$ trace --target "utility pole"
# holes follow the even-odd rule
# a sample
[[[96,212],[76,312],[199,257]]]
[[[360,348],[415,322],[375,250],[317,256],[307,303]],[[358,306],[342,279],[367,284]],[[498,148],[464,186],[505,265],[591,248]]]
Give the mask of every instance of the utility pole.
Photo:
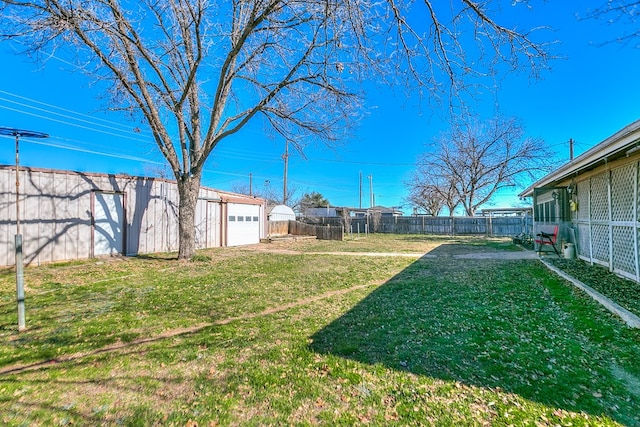
[[[372,178],[372,175],[369,175],[368,178],[369,178],[370,196],[370,205],[371,209],[374,205],[373,186]]]
[[[288,164],[288,160],[289,156],[288,151],[288,141],[286,141],[285,146],[285,152],[282,157],[284,161],[284,177],[283,182],[284,180],[283,189],[283,204],[286,205],[287,203],[287,186]]]
[[[572,138],[571,137],[569,141],[570,155],[570,160],[571,162],[574,158],[574,142]]]
[[[362,171],[360,171],[359,176],[359,209],[362,209]]]
[[[249,191],[249,195],[252,196],[252,173],[249,173],[249,186],[250,184]]]

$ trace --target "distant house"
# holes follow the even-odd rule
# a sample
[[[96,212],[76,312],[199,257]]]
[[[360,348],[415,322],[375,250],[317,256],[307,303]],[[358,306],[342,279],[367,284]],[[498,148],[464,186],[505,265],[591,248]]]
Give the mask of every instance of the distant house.
[[[354,215],[357,218],[364,218],[373,214],[374,213],[380,213],[382,217],[386,218],[389,217],[399,217],[403,215],[402,211],[394,207],[393,208],[389,208],[381,206],[375,206],[370,208],[358,209],[353,209]]]
[[[480,216],[499,217],[526,216],[532,216],[532,207],[507,207],[505,208],[491,208],[481,209],[479,213]]]
[[[175,181],[153,178],[28,168],[20,168],[20,214],[25,262],[35,264],[64,260],[83,259],[106,255],[130,255],[176,251],[178,247],[178,191]],[[262,199],[201,187],[196,207],[195,232],[197,249],[258,243],[266,234],[266,202]],[[14,261],[14,237],[16,226],[15,166],[0,166],[0,265],[12,265]]]
[[[377,211],[381,213],[382,217],[399,217],[403,215],[402,211],[395,207],[388,208],[388,207],[379,206],[375,206],[371,208],[370,207],[369,211]]]
[[[639,255],[640,235],[640,124],[640,119],[622,129],[581,155],[534,183],[519,195],[532,198],[534,213],[534,233],[559,225],[560,234],[558,240],[575,243],[577,256],[586,261],[600,264],[623,276],[640,281],[640,260]]]
[[[304,217],[327,218],[341,218],[344,212],[347,211],[350,217],[361,218],[365,218],[375,213],[380,213],[382,217],[398,217],[403,215],[403,212],[396,208],[389,208],[381,206],[376,206],[368,208],[333,207],[327,206],[328,207],[310,208],[304,210]]]
[[[340,216],[339,209],[341,208],[327,206],[323,207],[305,208],[302,213],[304,217],[327,218],[336,218]]]

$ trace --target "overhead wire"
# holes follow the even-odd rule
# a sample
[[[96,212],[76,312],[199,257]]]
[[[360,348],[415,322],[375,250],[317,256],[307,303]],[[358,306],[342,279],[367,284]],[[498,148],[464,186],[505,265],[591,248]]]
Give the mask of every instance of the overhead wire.
[[[0,93],[39,105],[44,106],[76,115],[81,117],[85,117],[92,120],[88,120],[76,118],[67,114],[57,113],[54,111],[29,105],[24,103],[1,97],[0,100],[11,103],[49,113],[71,119],[80,121],[98,126],[106,127],[115,130],[127,133],[136,134],[147,133],[151,136],[150,132],[143,130],[145,129],[132,130],[121,123],[110,120],[71,110],[58,106],[33,99],[9,92],[0,89]],[[101,122],[107,124],[101,124],[96,122]]]
[[[40,140],[30,140],[26,138],[22,138],[21,142],[28,142],[37,145],[47,146],[49,147],[74,151],[103,156],[107,157],[118,158],[118,159],[136,161],[145,163],[156,164],[164,165],[164,162],[157,162],[144,158],[135,156],[119,154],[107,153],[76,147],[71,147],[67,146],[44,141]]]
[[[117,122],[93,116],[19,95],[0,89],[0,93],[50,108],[48,109],[34,106],[2,97],[0,97],[0,101],[6,102],[26,108],[63,118],[64,120],[0,104],[0,108],[40,118],[62,124],[76,127],[87,130],[145,143],[153,142],[139,137],[145,134],[151,136],[149,132],[143,129],[133,130]],[[274,163],[280,159],[269,155],[264,155],[251,151],[225,148],[213,151],[214,155],[221,153],[228,153],[226,157],[242,160],[257,160],[268,159]],[[337,159],[333,159],[310,157],[308,161],[378,166],[415,166],[415,163],[403,163]],[[50,109],[60,110],[73,115],[59,113]],[[90,126],[71,122],[76,121]],[[81,117],[90,118],[88,120]]]
[[[89,131],[146,144],[156,144],[144,136],[150,137],[150,133],[143,129],[131,128],[117,122],[79,112],[19,95],[0,89],[0,94],[7,95],[0,98],[5,105],[0,104],[0,108]],[[252,167],[245,172],[227,171],[216,169],[205,168],[203,172],[217,176],[226,176],[231,178],[222,180],[211,177],[209,179],[221,184],[248,177],[250,172],[254,179],[268,181],[274,183],[281,184],[283,179],[279,176],[255,174],[281,161],[281,155],[265,154],[250,150],[243,150],[235,147],[214,150],[212,158],[221,161],[226,159],[258,161],[263,165],[257,168]],[[87,147],[101,147],[99,143],[67,138],[60,136],[53,136],[55,140],[75,144],[73,145],[48,141],[24,139],[26,142],[62,150],[66,150],[148,164],[164,166],[166,162],[138,156],[111,152]],[[415,163],[399,163],[356,160],[333,159],[310,157],[304,162],[319,162],[388,167],[395,166],[415,166]],[[345,181],[341,180],[332,183],[329,189],[343,193],[353,192],[357,185],[339,185]],[[321,184],[317,182],[312,182],[290,178],[289,182],[294,185],[318,188],[323,188],[326,181]],[[397,186],[392,184],[378,184],[376,188],[392,188]],[[20,102],[6,97],[18,98]]]
[[[87,126],[81,125],[50,117],[44,116],[43,115],[30,112],[6,106],[0,105],[1,109],[9,110],[34,117],[36,117],[51,121],[84,129],[109,135],[132,140],[137,141],[143,142],[144,141],[138,138],[134,138],[127,136],[119,135],[115,133],[99,129],[92,128]]]

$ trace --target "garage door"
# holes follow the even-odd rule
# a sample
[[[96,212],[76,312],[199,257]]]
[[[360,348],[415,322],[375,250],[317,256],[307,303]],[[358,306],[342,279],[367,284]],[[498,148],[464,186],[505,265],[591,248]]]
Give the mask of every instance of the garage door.
[[[122,253],[124,245],[124,217],[123,194],[117,193],[95,192],[94,195],[94,213],[93,211],[94,223],[93,235],[94,241],[93,256],[106,255],[116,255]]]
[[[227,246],[234,246],[259,243],[260,239],[260,205],[252,205],[228,203],[228,223]]]

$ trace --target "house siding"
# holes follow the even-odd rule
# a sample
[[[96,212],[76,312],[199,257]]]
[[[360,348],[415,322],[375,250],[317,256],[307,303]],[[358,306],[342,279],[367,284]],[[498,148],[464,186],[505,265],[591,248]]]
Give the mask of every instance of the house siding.
[[[571,215],[569,219],[559,219],[558,225],[561,225],[562,239],[575,243],[578,257],[589,262],[603,265],[620,275],[640,282],[640,237],[640,120],[636,120],[561,167],[532,184],[519,195],[523,197],[533,196],[534,205],[538,213],[537,196],[554,192],[568,196]],[[538,230],[541,225],[536,217],[534,228]]]
[[[631,161],[626,160],[596,169],[587,176],[577,177],[577,194],[575,198],[578,204],[578,210],[572,214],[572,225],[576,232],[576,245],[579,258],[608,267],[611,271],[631,279],[640,281],[640,273],[638,267],[638,237],[640,229],[639,215],[640,203],[638,199],[639,163],[637,159]]]

